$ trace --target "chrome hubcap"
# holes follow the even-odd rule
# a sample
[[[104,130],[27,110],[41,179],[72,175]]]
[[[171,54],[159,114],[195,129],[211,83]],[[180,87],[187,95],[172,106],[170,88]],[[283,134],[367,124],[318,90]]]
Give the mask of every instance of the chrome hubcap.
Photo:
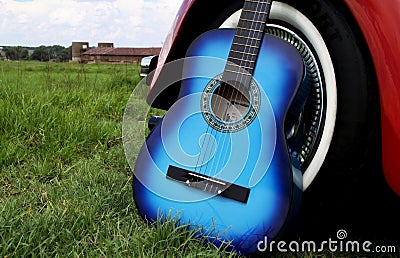
[[[324,84],[322,79],[318,62],[312,50],[300,36],[291,30],[282,26],[273,24],[269,24],[266,29],[266,33],[273,35],[282,39],[293,45],[299,52],[303,59],[307,73],[306,78],[300,87],[299,92],[293,103],[298,106],[300,101],[302,106],[302,110],[296,110],[290,112],[293,106],[289,108],[288,116],[296,115],[298,117],[288,117],[289,120],[296,121],[291,124],[285,124],[290,128],[286,128],[290,152],[293,157],[297,158],[303,171],[306,169],[313,155],[314,146],[318,146],[319,136],[322,130],[324,113]],[[308,93],[306,96],[298,96],[303,94]]]

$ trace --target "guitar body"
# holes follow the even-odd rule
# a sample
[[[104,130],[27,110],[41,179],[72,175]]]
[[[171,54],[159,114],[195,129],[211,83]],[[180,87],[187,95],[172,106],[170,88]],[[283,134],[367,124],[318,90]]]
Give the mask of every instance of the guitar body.
[[[225,68],[220,60],[226,60],[235,34],[234,29],[218,29],[203,34],[192,44],[187,53],[189,61],[185,63],[183,76],[189,78],[183,81],[179,99],[162,120],[153,130],[143,146],[137,159],[134,171],[133,187],[136,205],[141,215],[146,221],[151,222],[168,215],[178,217],[180,223],[200,227],[204,235],[217,245],[231,241],[233,249],[243,254],[251,253],[257,250],[257,243],[266,237],[270,240],[276,237],[286,223],[291,211],[298,203],[299,198],[292,196],[301,191],[301,174],[296,176],[288,152],[284,130],[284,121],[287,110],[303,77],[303,62],[297,51],[289,44],[273,36],[265,35],[260,50],[253,76],[259,91],[252,99],[260,99],[256,117],[239,130],[227,132],[211,126],[206,120],[202,105],[207,105],[204,93],[207,87]],[[205,189],[195,188],[176,179],[171,179],[167,174],[171,168],[187,172],[193,171],[195,175],[204,175],[203,179],[210,179],[211,189],[213,180],[234,184],[236,188],[231,190],[236,197],[220,195],[221,191],[207,190],[208,184],[203,185]],[[298,184],[294,183],[294,177],[300,176]],[[209,58],[216,58],[216,62],[210,62]]]

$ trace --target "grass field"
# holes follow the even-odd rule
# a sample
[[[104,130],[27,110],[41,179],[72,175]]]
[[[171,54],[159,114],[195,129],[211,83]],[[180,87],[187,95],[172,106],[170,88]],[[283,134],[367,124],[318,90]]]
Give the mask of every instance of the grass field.
[[[149,228],[140,218],[134,206],[131,185],[132,174],[124,154],[121,137],[121,128],[124,109],[130,95],[140,79],[137,65],[86,65],[67,63],[0,62],[0,256],[5,257],[46,256],[113,257],[173,257],[184,256],[221,257],[230,256],[210,245],[204,247],[201,242],[193,237],[194,232],[188,232],[183,228],[175,227],[172,223]]]

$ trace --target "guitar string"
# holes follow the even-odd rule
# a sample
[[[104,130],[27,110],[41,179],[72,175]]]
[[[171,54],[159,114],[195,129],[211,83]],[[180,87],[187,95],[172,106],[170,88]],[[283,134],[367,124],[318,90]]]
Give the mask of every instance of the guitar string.
[[[256,12],[257,14],[257,19],[254,15],[254,18],[258,21],[263,21],[262,23],[252,22],[249,28],[255,30],[252,30],[253,33],[249,35],[246,41],[246,46],[249,42],[252,47],[245,46],[243,50],[242,59],[238,66],[238,70],[242,71],[244,65],[249,58],[244,58],[245,55],[250,56],[248,55],[258,54],[261,46],[261,42],[257,42],[255,35],[257,33],[256,30],[265,28],[266,23],[268,18],[268,12],[265,17],[259,17],[263,15],[260,13],[268,10],[271,1],[266,0],[266,2],[258,1],[255,9],[259,10],[260,12]],[[239,92],[243,92],[248,91],[251,83],[252,77],[254,71],[255,65],[254,63],[249,71],[245,70],[245,74],[237,73],[235,81],[239,81],[236,91],[234,102],[237,102],[238,98]],[[228,152],[225,151],[223,159],[221,154],[217,164],[220,162],[225,160]],[[227,137],[228,139],[228,134],[226,134],[223,141],[222,145],[225,149],[225,143]],[[233,99],[234,92],[233,90],[229,99],[229,100]],[[265,33],[261,33],[258,38],[262,38]],[[249,100],[249,108],[251,108],[251,97]],[[229,106],[233,105],[231,101],[229,101]],[[259,3],[264,4],[259,8]],[[240,94],[241,99],[243,94]],[[259,28],[256,26],[260,24]],[[256,43],[254,47],[252,44]],[[263,10],[264,6],[266,10]],[[253,29],[253,24],[255,26]],[[246,111],[249,112],[249,110]]]
[[[225,91],[225,86],[222,90],[222,94],[221,91],[222,83],[226,80],[225,75],[226,66],[225,68],[221,80],[219,83],[218,90],[216,90],[217,93],[212,92],[211,97],[211,105],[214,106],[212,102],[214,97],[214,95],[219,97],[217,97],[217,101],[218,103],[216,111],[219,112],[221,105],[222,101],[226,101],[223,98]],[[216,138],[217,134],[217,131],[213,128],[211,128],[211,133],[207,134],[208,138],[207,148],[206,149],[204,153],[203,160],[201,164],[204,164],[205,158],[206,160],[206,155],[208,151],[208,147],[210,147],[209,142],[212,137],[216,139],[212,142],[210,155],[209,153],[208,158],[209,160],[211,157],[214,144],[217,140]],[[207,176],[208,166],[210,165],[208,161],[205,167],[204,166],[205,173]],[[213,169],[216,158],[217,157],[214,157],[211,166]],[[221,119],[222,120],[226,119],[226,116],[227,110],[225,110],[225,113]],[[245,3],[243,9],[245,9],[248,4],[248,1],[245,1]],[[208,131],[209,127],[208,126],[206,134]],[[211,169],[209,175],[211,176]],[[225,142],[225,135],[223,143],[224,142]],[[248,40],[250,38],[247,38],[247,42]],[[229,59],[229,54],[228,56],[228,61]],[[236,76],[238,75],[237,73]],[[218,149],[218,144],[217,147]],[[201,166],[200,169],[201,171]]]
[[[218,96],[219,98],[217,110],[219,109],[222,101],[225,101],[224,97],[225,87],[224,87],[220,96]],[[249,35],[246,39],[246,44],[250,43],[250,45],[254,44],[251,36],[254,36],[253,35]],[[244,51],[241,57],[242,57],[241,60],[244,60],[239,63],[239,66],[243,65],[243,61],[247,62],[245,58],[246,52]],[[249,6],[250,2],[246,1],[244,6],[243,9],[250,9]],[[225,134],[222,143],[222,148],[224,147],[227,136],[226,137],[227,134]],[[226,117],[228,109],[226,109],[222,119],[220,120],[225,120],[226,122]],[[214,166],[214,164],[217,159],[217,157],[214,157],[211,166],[212,169]],[[239,81],[239,74],[235,72],[236,76],[236,77],[234,81]],[[251,30],[253,26],[258,24],[252,21],[250,25]],[[208,145],[203,158],[203,162],[204,162],[207,151],[209,146]],[[211,134],[214,138],[216,134],[216,130],[214,135],[212,131],[208,138],[211,138]],[[204,169],[207,171],[208,169],[209,164],[208,162]],[[258,0],[256,8],[257,10],[259,4],[263,2],[259,1]],[[222,157],[222,154],[218,158],[218,162],[219,164]],[[233,91],[232,91],[230,99],[233,97]],[[210,158],[212,154],[213,153],[210,153],[208,158]],[[240,82],[242,82],[243,78],[240,78]],[[215,141],[212,142],[212,148],[213,146]],[[223,76],[223,80],[227,80]],[[239,32],[235,34],[236,35],[240,34],[239,33]],[[225,161],[226,155],[225,154],[224,157],[225,155],[224,159]],[[258,16],[260,16],[260,13],[258,13]],[[244,77],[241,74],[240,77]],[[230,106],[228,103],[228,107]],[[242,15],[245,16],[245,14]],[[256,18],[259,19],[259,17]],[[254,34],[254,30],[253,33]],[[249,41],[250,38],[250,42]]]
[[[215,137],[217,136],[215,128],[211,128],[211,133],[207,133],[210,128],[210,127],[208,124],[207,129],[205,134],[207,138],[207,139],[206,150],[205,148],[202,160],[200,164],[199,172],[201,172],[201,169],[206,159],[206,155],[208,152],[208,148],[211,147],[211,149],[210,153],[207,158],[208,159],[212,158],[211,157],[214,144],[217,140]],[[212,92],[211,95],[210,99],[211,103],[210,103],[212,107],[215,107],[212,102],[213,102],[214,94],[215,96],[219,95],[217,100],[218,104],[216,108],[216,109],[211,108],[211,112],[217,111],[218,112],[220,110],[222,101],[222,96],[224,95],[225,89],[224,87],[222,90],[222,94],[221,92],[221,88],[223,80],[224,80],[225,72],[226,67],[225,66],[224,72],[218,86],[217,86],[215,91],[216,93]],[[201,147],[199,156],[196,164],[195,171],[196,171],[199,164],[200,158],[202,154],[204,148],[204,144],[206,140],[206,139],[203,139],[203,142]],[[207,172],[209,163],[207,162],[206,166],[204,168],[205,172],[206,171],[205,175],[207,175]],[[215,138],[215,140],[213,140],[210,146],[210,142],[211,138]],[[249,2],[246,0],[244,6]],[[226,117],[226,111],[225,113],[222,117]],[[214,157],[213,162],[214,164],[215,159]],[[225,118],[221,118],[222,121]],[[213,167],[213,163],[212,166],[210,167]],[[245,7],[242,8],[245,9]],[[228,58],[229,60],[229,55]]]
[[[243,70],[246,70],[246,71],[245,74],[241,74],[242,77],[244,77],[244,83],[240,83],[238,86],[238,91],[237,89],[234,101],[238,100],[238,95],[240,98],[240,103],[244,95],[240,92],[245,92],[245,90],[249,91],[250,85],[251,87],[252,74],[254,71],[254,64],[251,68],[251,70],[247,71],[246,69],[242,68],[243,66],[239,66],[239,74]],[[249,29],[254,31],[253,32],[253,37],[249,37],[252,38],[258,38],[260,37],[255,37],[254,34],[259,33],[261,38],[263,37],[264,33],[261,32],[263,28],[265,23],[256,23],[256,25],[259,24],[259,28],[257,28],[257,25],[254,29],[251,24]],[[255,57],[256,58],[251,61],[255,61],[257,57],[258,52],[261,45],[261,41],[260,43],[259,41],[258,46],[252,48],[255,48],[253,53],[252,54],[249,50],[247,54],[246,52],[246,45],[243,51],[246,55],[254,55]],[[266,10],[260,10],[259,14],[263,13],[268,10],[268,1],[266,1],[264,6],[266,7]],[[241,87],[244,87],[243,91],[241,91]],[[269,17],[267,17],[261,20],[265,20]],[[248,104],[251,104],[250,100]],[[249,66],[245,66],[244,67],[248,67]],[[229,99],[232,99],[232,95],[231,98]],[[257,19],[260,20],[262,19]]]
[[[250,34],[246,37],[246,41],[245,46],[242,50],[241,56],[239,64],[233,63],[240,71],[249,58],[245,58],[246,54],[248,56],[256,54],[258,50],[257,45],[253,46],[254,40],[256,33],[259,33],[257,27],[260,23],[258,22],[251,22],[249,27],[252,34]],[[222,119],[223,121],[227,121],[228,109],[233,105],[232,100],[237,103],[239,93],[241,90],[241,86],[245,87],[249,83],[248,80],[252,78],[251,74],[255,67],[252,67],[250,71],[246,70],[248,74],[244,74],[235,72],[236,78],[232,81],[236,82],[240,82],[233,88],[237,88],[236,90],[235,98],[232,98],[235,92],[233,89],[228,98],[229,102]],[[266,2],[258,1],[255,9],[259,10],[259,5],[262,4],[260,10],[261,12],[257,12],[257,19],[254,15],[255,21],[259,21],[264,20],[264,24],[267,18],[261,19],[260,18],[263,7],[268,7],[268,1]],[[213,168],[216,161],[218,161],[217,164],[225,161],[228,152],[224,152],[224,156],[222,159],[222,153],[219,155],[218,160],[215,156],[212,162],[211,168]],[[221,145],[224,149],[226,140],[228,137],[228,133],[225,133]],[[248,5],[253,4],[253,2],[246,1],[243,9],[246,10],[250,9]],[[220,105],[223,100],[225,87],[221,96],[219,96],[220,100],[218,105]],[[239,27],[237,30],[244,30]],[[244,13],[242,18],[246,16]],[[239,57],[236,53],[235,57]],[[238,23],[243,28],[242,24]],[[263,37],[263,34],[258,36]],[[207,164],[206,169],[207,169],[209,164]],[[260,27],[263,27],[261,23]],[[229,95],[229,91],[226,93]],[[237,33],[239,36],[240,32]],[[240,19],[242,22],[243,23],[242,19]],[[254,50],[254,52],[251,51]],[[224,79],[227,80],[227,78]],[[242,98],[242,96],[239,97]]]
[[[257,27],[252,31],[254,31],[253,35],[257,33],[260,33],[261,40],[264,36],[264,32],[267,21],[269,17],[270,9],[272,0],[266,0],[264,4],[265,10],[258,10],[261,11],[257,14],[265,14],[265,16],[267,16],[262,19],[258,19],[258,21],[264,21],[261,23],[257,23],[260,25],[258,29]],[[243,75],[245,80],[245,83],[241,84],[239,84],[239,88],[236,92],[235,101],[236,101],[239,94],[240,93],[240,103],[241,101],[243,96],[240,92],[240,86],[244,88],[243,93],[246,90],[249,90],[251,86],[251,82],[253,78],[252,75],[254,72],[255,66],[255,62],[251,68],[252,71],[247,71],[248,73]],[[257,43],[258,47],[254,49],[254,53],[247,53],[247,55],[254,55],[255,57],[256,58],[252,61],[256,61],[258,56],[259,51],[262,43],[262,41],[261,41]],[[250,98],[249,100],[249,104],[251,104],[250,100],[252,99]],[[251,24],[250,29],[253,29]],[[242,70],[242,67],[238,68]],[[251,95],[249,92],[249,98]],[[258,38],[256,37],[250,37],[253,38]],[[255,2],[251,1],[249,1],[253,3]],[[242,52],[246,52],[245,50]],[[248,88],[246,89],[246,85]]]

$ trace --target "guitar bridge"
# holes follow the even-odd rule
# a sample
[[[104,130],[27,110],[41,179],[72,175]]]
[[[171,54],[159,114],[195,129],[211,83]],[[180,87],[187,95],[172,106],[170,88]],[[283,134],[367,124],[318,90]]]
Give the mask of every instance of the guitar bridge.
[[[250,189],[218,179],[187,170],[170,165],[166,174],[167,179],[173,180],[186,185],[189,187],[195,188],[209,193],[219,195],[223,197],[238,201],[240,202],[247,203],[248,197],[249,197]]]

